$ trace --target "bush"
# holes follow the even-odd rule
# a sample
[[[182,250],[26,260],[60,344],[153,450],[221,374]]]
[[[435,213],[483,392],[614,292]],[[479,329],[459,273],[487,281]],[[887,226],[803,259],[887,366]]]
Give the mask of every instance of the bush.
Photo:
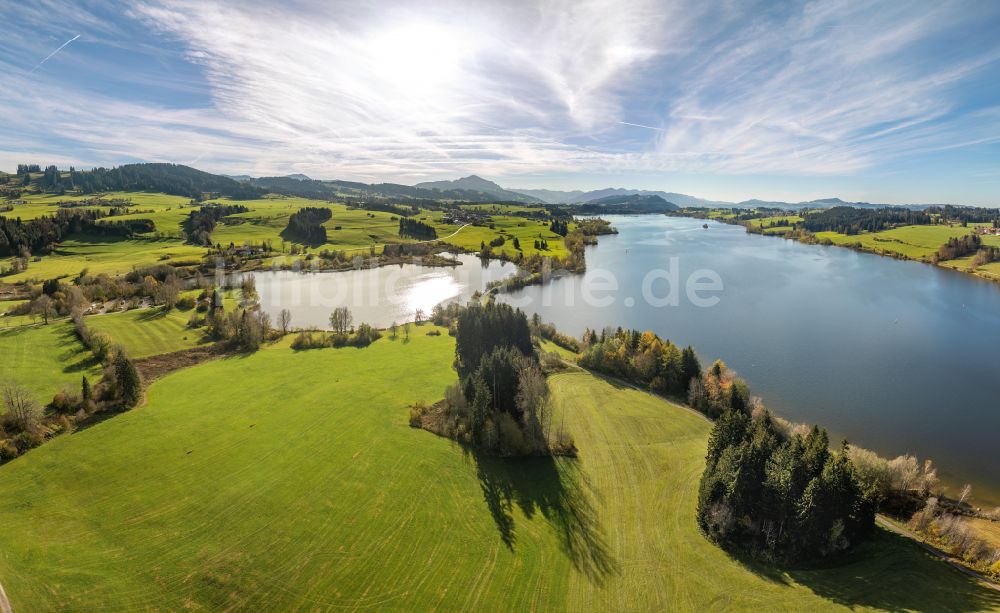
[[[62,391],[54,395],[52,402],[50,404],[51,409],[56,412],[62,414],[68,414],[76,411],[80,404],[80,399],[71,393],[66,391]]]
[[[324,335],[316,330],[308,329],[299,332],[293,340],[291,344],[291,348],[297,350],[314,349],[324,347],[327,345]]]
[[[177,300],[176,305],[177,308],[183,310],[189,310],[195,306],[195,299],[190,296],[186,296]]]
[[[34,432],[21,432],[14,437],[11,441],[20,455],[27,451],[41,445],[44,441],[43,437],[39,434]]]
[[[426,404],[422,402],[418,402],[410,407],[409,425],[414,428],[418,428],[422,427],[422,417],[427,412],[427,408]]]
[[[0,462],[7,462],[17,457],[20,453],[18,449],[11,440],[4,440],[0,445]]]

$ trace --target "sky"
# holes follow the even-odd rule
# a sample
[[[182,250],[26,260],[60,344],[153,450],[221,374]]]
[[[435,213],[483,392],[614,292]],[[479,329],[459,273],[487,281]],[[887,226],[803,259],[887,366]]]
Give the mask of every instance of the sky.
[[[666,190],[730,202],[754,198],[797,201],[836,196],[849,200],[888,203],[952,203],[1000,207],[1000,1],[810,2],[587,0],[393,2],[146,0],[131,3],[37,0],[7,4],[0,42],[0,170],[25,162],[85,168],[143,161],[176,162],[214,172],[260,176],[303,173],[314,178],[411,183],[477,174],[514,188],[591,189],[610,187]]]

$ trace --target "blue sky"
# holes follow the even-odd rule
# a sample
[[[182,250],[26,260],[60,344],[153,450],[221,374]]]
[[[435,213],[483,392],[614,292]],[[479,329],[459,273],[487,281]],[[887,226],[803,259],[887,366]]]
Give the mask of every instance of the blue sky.
[[[804,200],[832,196],[876,202],[942,202],[1000,207],[1000,2],[735,2],[660,1],[424,2],[233,2],[158,0],[125,3],[40,1],[7,5],[0,43],[0,117],[0,168],[11,170],[19,161],[87,167],[139,161],[170,161],[224,173],[263,175],[300,172],[317,177],[412,183],[475,173],[512,187],[583,188],[616,186],[677,191],[707,198]]]

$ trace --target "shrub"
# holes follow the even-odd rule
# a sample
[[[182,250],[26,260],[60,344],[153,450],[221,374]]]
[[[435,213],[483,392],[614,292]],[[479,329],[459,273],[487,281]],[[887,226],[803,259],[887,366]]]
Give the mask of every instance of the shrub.
[[[314,349],[324,347],[327,345],[324,335],[316,330],[308,329],[299,332],[293,340],[291,344],[291,348],[297,350]]]
[[[418,428],[422,427],[422,417],[427,411],[427,406],[422,402],[418,402],[410,407],[409,425],[414,428]]]
[[[37,447],[41,445],[44,441],[43,437],[39,434],[34,432],[21,432],[12,439],[12,442],[20,454]]]
[[[11,440],[4,440],[0,445],[0,462],[7,462],[17,457],[20,453],[18,449]]]

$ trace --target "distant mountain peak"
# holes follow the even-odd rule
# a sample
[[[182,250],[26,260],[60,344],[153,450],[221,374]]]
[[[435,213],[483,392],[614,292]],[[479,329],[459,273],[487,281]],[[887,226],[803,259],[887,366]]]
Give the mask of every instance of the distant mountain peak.
[[[461,190],[482,193],[502,201],[539,202],[539,199],[529,195],[506,189],[494,182],[473,174],[453,180],[444,180],[418,183],[414,187],[422,189],[445,191]]]

